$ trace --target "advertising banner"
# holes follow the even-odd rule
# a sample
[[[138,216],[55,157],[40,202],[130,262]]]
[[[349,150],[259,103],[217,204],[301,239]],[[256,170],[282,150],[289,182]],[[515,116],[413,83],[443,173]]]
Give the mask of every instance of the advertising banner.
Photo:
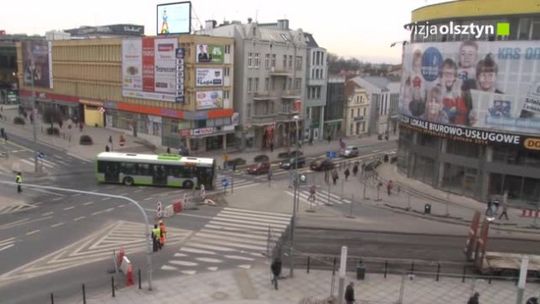
[[[196,68],[196,86],[223,86],[223,68]]]
[[[422,43],[408,45],[404,48],[403,69],[400,98],[400,112],[408,117],[437,124],[465,126],[466,127],[522,133],[540,133],[540,47],[536,41],[463,41],[458,42]]]
[[[32,85],[32,77],[33,79],[33,85],[37,87],[49,88],[53,88],[52,67],[52,55],[50,42],[44,41],[23,41],[22,44],[23,59],[24,79],[25,85],[30,86]]]
[[[177,66],[176,51],[178,43],[176,38],[160,39],[156,39],[152,37],[145,37],[141,39],[127,39],[122,41],[122,88],[123,96],[128,97],[175,102],[177,91]]]
[[[183,48],[177,48],[176,51],[176,68],[177,66],[176,73],[177,71],[176,78],[177,82],[176,95],[176,102],[183,103],[184,101],[184,65],[185,49]]]
[[[222,91],[200,91],[196,93],[197,110],[207,109],[222,108],[223,106],[223,95]]]
[[[171,3],[161,4],[157,5],[157,35],[182,34],[189,34],[191,31],[191,2],[187,1],[185,2]]]
[[[197,44],[196,63],[206,63],[223,64],[224,60],[224,46],[201,44]]]

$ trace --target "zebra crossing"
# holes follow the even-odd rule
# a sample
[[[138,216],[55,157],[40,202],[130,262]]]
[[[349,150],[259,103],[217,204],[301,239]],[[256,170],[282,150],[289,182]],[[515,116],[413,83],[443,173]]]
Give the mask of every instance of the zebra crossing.
[[[16,202],[12,202],[2,205],[0,205],[0,215],[3,214],[10,214],[27,210],[35,208],[37,206],[18,201],[14,201]]]
[[[48,170],[54,170],[59,169],[62,167],[67,167],[72,168],[76,162],[77,164],[84,163],[90,163],[91,161],[80,158],[76,158],[72,157],[55,155],[48,155],[38,160],[38,165],[42,166],[43,169]],[[24,153],[21,155],[17,155],[16,159],[17,160],[13,161],[12,168],[14,170],[22,170],[21,166],[28,167],[34,167],[34,157],[33,152],[23,151]]]
[[[245,178],[239,177],[236,172],[232,176],[229,174],[226,175],[219,173],[216,178],[216,189],[219,190],[223,190],[223,180],[226,179],[227,181],[227,189],[231,189],[232,186],[235,190],[239,189],[246,188],[260,184],[259,183],[259,182],[255,180],[250,180]]]
[[[322,189],[317,189],[314,200],[310,200],[310,194],[309,189],[302,189],[299,193],[299,197],[300,201],[308,205],[313,206],[321,206],[325,205],[327,206],[347,204],[351,203],[351,199],[345,199],[335,194]],[[287,190],[286,193],[291,196],[295,196],[292,190]]]
[[[287,214],[239,209],[226,207],[222,210],[199,231],[192,235],[188,241],[183,244],[173,258],[161,267],[162,270],[171,271],[177,271],[183,274],[191,275],[201,271],[215,271],[222,267],[235,267],[248,269],[258,260],[265,257],[273,248],[289,225],[291,216]]]
[[[10,238],[2,240],[0,240],[0,252],[10,248],[14,246],[16,241],[15,237],[10,237]]]

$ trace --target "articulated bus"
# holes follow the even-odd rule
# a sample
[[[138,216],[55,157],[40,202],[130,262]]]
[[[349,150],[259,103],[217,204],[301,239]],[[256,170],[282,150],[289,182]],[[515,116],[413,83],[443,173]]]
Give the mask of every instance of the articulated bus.
[[[96,174],[98,182],[103,183],[121,183],[127,185],[146,185],[180,187],[191,189],[194,187],[200,188],[203,184],[206,189],[211,190],[215,188],[216,169],[215,159],[209,158],[203,158],[183,156],[174,154],[161,154],[159,155],[147,154],[103,152],[97,155],[97,170]]]

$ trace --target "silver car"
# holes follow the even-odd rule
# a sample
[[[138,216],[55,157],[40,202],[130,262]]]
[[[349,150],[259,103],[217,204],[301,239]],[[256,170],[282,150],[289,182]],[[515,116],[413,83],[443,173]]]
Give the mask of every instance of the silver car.
[[[359,156],[359,151],[358,147],[354,146],[348,146],[342,151],[341,155],[344,157],[352,157]]]

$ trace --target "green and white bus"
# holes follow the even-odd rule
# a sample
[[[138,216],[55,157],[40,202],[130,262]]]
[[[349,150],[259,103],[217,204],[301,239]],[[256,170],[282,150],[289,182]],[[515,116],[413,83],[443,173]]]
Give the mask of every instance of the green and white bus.
[[[145,185],[166,186],[187,188],[191,189],[195,185],[198,189],[203,184],[207,190],[211,190],[215,188],[216,169],[216,164],[214,159],[183,156],[174,154],[162,154],[158,155],[150,154],[122,153],[112,152],[103,152],[97,155],[96,177],[99,183],[121,183],[127,185]]]

